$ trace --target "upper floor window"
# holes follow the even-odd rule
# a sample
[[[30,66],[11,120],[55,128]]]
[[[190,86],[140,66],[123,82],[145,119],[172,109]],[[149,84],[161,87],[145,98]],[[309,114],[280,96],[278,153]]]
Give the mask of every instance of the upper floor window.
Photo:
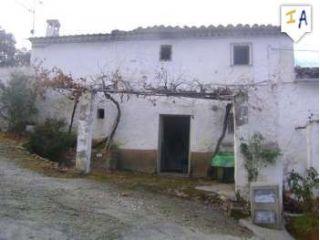
[[[250,65],[251,63],[251,45],[249,44],[232,44],[232,65]]]
[[[160,61],[171,61],[172,51],[172,46],[170,45],[161,45],[160,50]]]
[[[104,119],[105,117],[105,112],[103,108],[99,108],[97,111],[97,118],[100,119]]]

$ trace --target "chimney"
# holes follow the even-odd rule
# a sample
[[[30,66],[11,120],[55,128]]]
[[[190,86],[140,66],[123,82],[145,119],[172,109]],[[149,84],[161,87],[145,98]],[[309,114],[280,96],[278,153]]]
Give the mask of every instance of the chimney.
[[[46,37],[52,37],[59,36],[60,23],[59,20],[55,19],[48,19],[47,22],[47,24]]]

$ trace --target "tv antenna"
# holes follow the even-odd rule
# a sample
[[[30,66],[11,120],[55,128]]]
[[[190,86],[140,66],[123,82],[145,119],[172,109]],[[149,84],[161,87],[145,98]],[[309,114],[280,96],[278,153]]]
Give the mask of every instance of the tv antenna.
[[[35,18],[36,10],[36,6],[39,5],[43,4],[43,1],[39,0],[33,0],[33,2],[31,6],[20,2],[21,1],[15,0],[15,4],[16,3],[25,9],[28,13],[32,14],[32,30],[31,28],[30,32],[33,37],[35,33]]]

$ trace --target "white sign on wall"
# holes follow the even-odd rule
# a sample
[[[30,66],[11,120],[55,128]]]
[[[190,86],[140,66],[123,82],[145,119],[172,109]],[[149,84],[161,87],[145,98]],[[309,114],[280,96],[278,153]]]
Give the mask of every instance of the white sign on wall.
[[[279,193],[279,184],[269,184],[266,182],[254,182],[250,184],[250,191],[251,199],[250,197],[251,209],[252,221],[256,224],[264,227],[275,228],[281,228],[281,208],[280,204],[282,203],[281,195]]]
[[[280,13],[281,21],[281,32],[285,32],[286,33],[296,42],[300,40],[305,34],[311,32],[312,30],[312,10],[310,5],[282,5],[281,8],[281,15]]]

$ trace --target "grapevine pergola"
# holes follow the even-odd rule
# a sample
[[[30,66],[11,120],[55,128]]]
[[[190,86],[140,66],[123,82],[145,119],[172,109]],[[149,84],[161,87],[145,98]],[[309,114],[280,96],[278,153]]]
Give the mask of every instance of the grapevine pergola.
[[[156,80],[150,81],[142,80],[133,82],[124,78],[118,70],[107,74],[103,73],[89,79],[81,78],[73,78],[71,74],[65,74],[61,69],[55,68],[47,70],[38,66],[35,70],[37,86],[39,93],[44,94],[47,89],[51,89],[64,95],[74,101],[74,105],[70,120],[69,131],[71,131],[77,106],[82,95],[87,92],[95,93],[103,93],[106,99],[112,102],[115,106],[117,110],[117,114],[110,134],[96,145],[105,144],[105,149],[109,150],[113,142],[113,138],[121,119],[121,108],[118,99],[122,100],[125,96],[128,101],[131,96],[140,97],[153,100],[158,97],[164,97],[185,98],[209,100],[227,101],[225,114],[221,134],[216,145],[213,155],[217,154],[221,143],[224,137],[226,132],[229,114],[232,108],[232,101],[236,93],[239,92],[239,87],[233,87],[211,84],[204,84],[197,80],[188,81],[182,78],[169,78],[167,73],[163,68],[157,75]]]

